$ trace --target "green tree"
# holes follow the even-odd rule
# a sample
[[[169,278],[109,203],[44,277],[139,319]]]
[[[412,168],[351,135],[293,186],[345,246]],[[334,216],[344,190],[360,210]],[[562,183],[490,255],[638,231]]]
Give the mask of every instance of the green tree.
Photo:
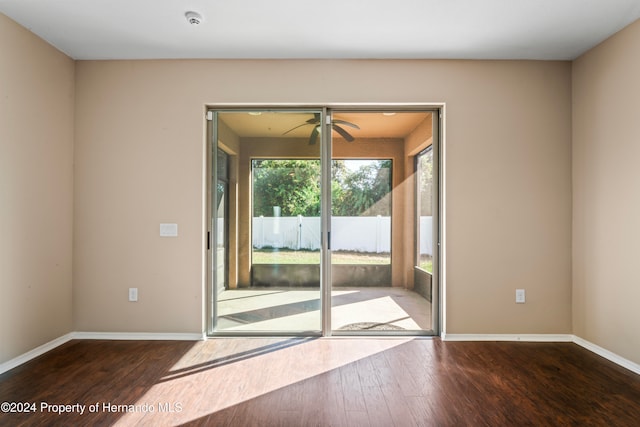
[[[254,216],[273,216],[273,206],[281,207],[281,216],[319,216],[321,203],[320,181],[321,167],[319,160],[253,160],[253,202]],[[391,160],[334,160],[332,164],[332,214],[338,216],[361,216],[390,215],[391,209],[390,197],[391,187]]]
[[[281,216],[320,216],[320,160],[253,160],[253,198],[254,216],[273,216],[273,206],[281,207]]]
[[[388,216],[391,212],[390,194],[391,190],[391,160],[372,161],[368,160],[363,162],[357,169],[350,171],[346,168],[347,173],[334,177],[334,181],[340,186],[340,200],[334,200],[333,209],[333,215],[344,216],[372,216],[379,215]],[[335,162],[351,162],[354,166],[354,160],[333,161]]]

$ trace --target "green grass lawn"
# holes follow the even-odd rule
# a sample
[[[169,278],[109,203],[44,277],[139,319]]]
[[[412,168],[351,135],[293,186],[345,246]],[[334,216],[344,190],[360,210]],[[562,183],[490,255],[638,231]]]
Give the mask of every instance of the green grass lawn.
[[[270,249],[264,249],[260,250],[254,249],[253,254],[253,264],[320,264],[320,251],[310,251],[302,250],[298,251],[286,249],[282,250]],[[338,251],[333,251],[331,254],[332,264],[367,264],[371,265],[390,264],[390,254],[384,254]],[[430,273],[433,273],[433,261],[431,257],[423,256],[420,262],[419,267]]]
[[[320,251],[313,251],[275,250],[271,249],[267,250],[253,250],[253,264],[320,264]],[[335,251],[331,253],[332,264],[390,264],[390,254],[385,254],[367,253]]]
[[[433,273],[433,262],[431,259],[426,261],[421,261],[420,265],[418,266],[423,269],[430,273]]]

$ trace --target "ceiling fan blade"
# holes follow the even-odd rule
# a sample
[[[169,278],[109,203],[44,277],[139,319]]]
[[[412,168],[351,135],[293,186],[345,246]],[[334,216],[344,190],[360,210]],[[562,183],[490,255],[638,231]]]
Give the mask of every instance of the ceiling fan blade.
[[[319,124],[320,122],[320,114],[316,113],[314,113],[314,117],[312,118],[307,120],[306,123],[311,124]]]
[[[313,124],[314,123],[310,123],[306,122],[300,125],[296,126],[293,128],[283,133],[282,135],[285,135],[303,126],[305,126],[309,124]]]
[[[333,118],[332,123],[335,123],[351,127],[359,130],[360,128],[359,126],[353,123],[338,119],[334,119]]]
[[[316,126],[314,127],[309,139],[309,145],[314,145],[316,142],[317,138],[319,134],[319,126]]]
[[[314,125],[318,125],[320,122],[320,114],[316,113],[314,113],[314,117],[305,121],[305,122],[283,133],[282,135],[285,135],[303,126],[311,124]]]
[[[334,130],[342,136],[345,140],[349,142],[353,142],[355,138],[352,136],[346,131],[339,126],[335,124],[332,125],[333,130]]]

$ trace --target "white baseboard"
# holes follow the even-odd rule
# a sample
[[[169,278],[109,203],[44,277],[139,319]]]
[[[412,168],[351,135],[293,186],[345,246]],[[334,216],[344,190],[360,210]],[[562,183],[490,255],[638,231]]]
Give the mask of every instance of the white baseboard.
[[[53,340],[10,360],[0,364],[0,374],[6,372],[62,345],[74,339],[95,340],[157,340],[180,341],[198,341],[206,339],[206,334],[182,333],[121,333],[99,332],[72,332]]]
[[[27,362],[66,343],[74,338],[73,333],[69,333],[46,343],[10,360],[0,364],[0,374],[1,374]]]
[[[450,334],[442,333],[441,337],[443,341],[510,341],[533,342],[573,342],[573,335],[567,334]]]
[[[156,340],[179,341],[198,341],[206,339],[206,335],[202,334],[188,333],[130,333],[108,332],[73,332],[73,339],[96,340]]]
[[[640,365],[622,357],[614,353],[588,341],[579,337],[575,336],[573,342],[590,351],[606,359],[635,373],[640,375]]]

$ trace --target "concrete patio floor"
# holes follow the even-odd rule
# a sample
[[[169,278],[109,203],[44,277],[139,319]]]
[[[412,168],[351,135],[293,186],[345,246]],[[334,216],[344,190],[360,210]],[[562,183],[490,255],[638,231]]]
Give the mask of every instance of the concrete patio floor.
[[[320,288],[269,288],[226,290],[218,295],[218,316],[216,332],[316,332],[321,331]],[[398,331],[422,331],[432,329],[431,318],[431,303],[416,292],[400,288],[388,287],[339,287],[332,290],[332,301],[331,318],[332,330],[338,330],[355,332]]]

